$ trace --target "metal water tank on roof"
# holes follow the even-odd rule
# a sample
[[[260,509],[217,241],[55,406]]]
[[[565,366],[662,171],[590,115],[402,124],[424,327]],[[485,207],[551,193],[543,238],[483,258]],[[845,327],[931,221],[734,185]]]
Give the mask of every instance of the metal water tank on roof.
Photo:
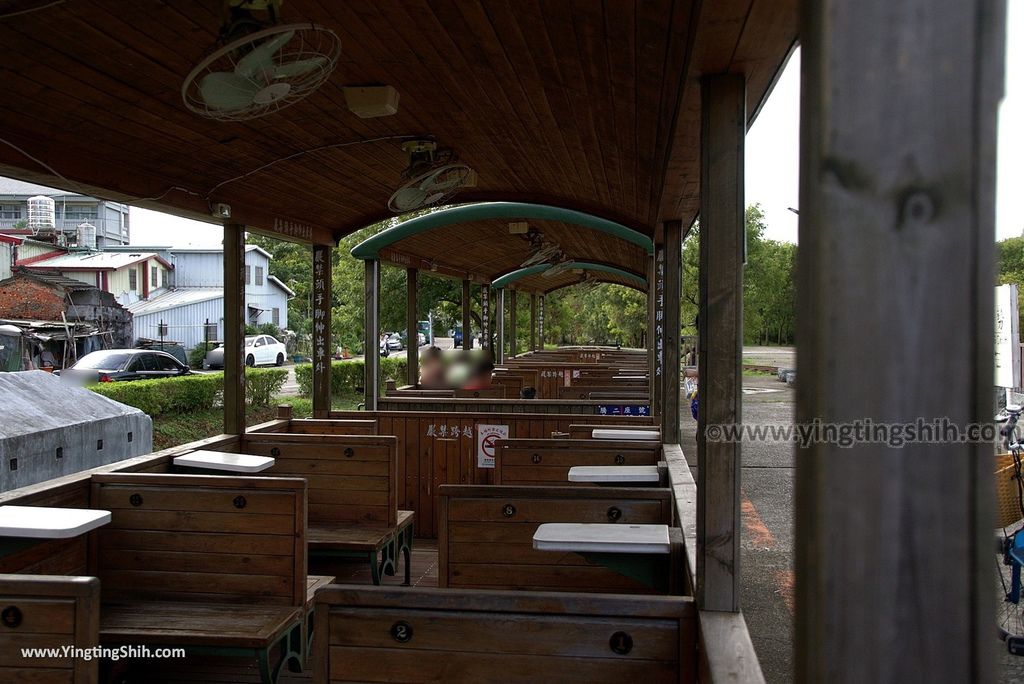
[[[77,225],[76,232],[77,247],[92,250],[96,250],[96,227],[88,222],[84,222]]]
[[[27,227],[35,232],[44,232],[53,231],[55,227],[55,201],[50,197],[40,195],[29,198],[27,202],[28,208]]]

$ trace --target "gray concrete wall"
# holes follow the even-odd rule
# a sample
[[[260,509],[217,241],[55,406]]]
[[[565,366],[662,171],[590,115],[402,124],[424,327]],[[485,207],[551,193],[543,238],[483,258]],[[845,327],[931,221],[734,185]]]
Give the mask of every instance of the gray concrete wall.
[[[113,401],[42,371],[27,371],[18,373],[0,373],[0,491],[5,491],[152,452],[152,423],[149,416],[136,409]]]

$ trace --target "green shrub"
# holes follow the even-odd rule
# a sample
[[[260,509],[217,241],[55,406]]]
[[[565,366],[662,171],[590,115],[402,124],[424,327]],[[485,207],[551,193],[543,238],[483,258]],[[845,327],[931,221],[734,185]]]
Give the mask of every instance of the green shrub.
[[[249,405],[255,407],[269,406],[274,396],[280,391],[288,376],[288,371],[284,369],[272,368],[247,368],[246,373],[246,400]]]
[[[223,393],[224,373],[210,373],[160,379],[93,384],[90,388],[97,393],[124,404],[137,408],[151,416],[178,413],[187,413],[208,410],[219,405]],[[287,370],[274,368],[247,368],[246,373],[246,398],[249,405],[255,407],[270,406],[275,394],[279,392],[287,378]]]
[[[210,375],[191,375],[171,378],[125,382],[102,383],[93,385],[91,389],[97,393],[119,402],[137,408],[151,416],[172,413],[183,413],[210,409],[214,407],[223,389],[223,378],[221,373]]]
[[[207,352],[217,347],[216,343],[210,343],[207,345],[200,343],[191,349],[188,353],[188,362],[191,368],[196,369],[202,368]]]
[[[335,395],[355,392],[364,387],[364,362],[360,360],[334,361],[331,365],[331,394]],[[386,380],[394,379],[399,386],[404,385],[406,380],[407,358],[404,355],[380,359],[382,389]],[[312,364],[297,364],[294,369],[301,394],[308,396],[312,394]]]

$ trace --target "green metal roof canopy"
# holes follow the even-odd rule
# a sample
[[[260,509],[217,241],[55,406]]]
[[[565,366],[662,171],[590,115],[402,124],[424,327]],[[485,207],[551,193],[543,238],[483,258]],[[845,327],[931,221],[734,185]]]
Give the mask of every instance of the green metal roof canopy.
[[[649,254],[653,254],[653,243],[651,239],[639,232],[618,223],[579,211],[546,205],[514,202],[485,202],[458,206],[438,211],[406,221],[369,238],[353,248],[351,253],[355,258],[365,260],[378,258],[380,250],[390,246],[404,238],[448,225],[498,218],[547,220],[564,222],[585,227],[611,235],[641,247]]]
[[[642,287],[646,286],[647,280],[632,273],[609,265],[587,262],[572,262],[569,268],[609,273],[624,278]],[[510,272],[494,280],[491,285],[493,288],[500,289],[519,279],[541,273],[550,268],[552,264],[541,264]]]

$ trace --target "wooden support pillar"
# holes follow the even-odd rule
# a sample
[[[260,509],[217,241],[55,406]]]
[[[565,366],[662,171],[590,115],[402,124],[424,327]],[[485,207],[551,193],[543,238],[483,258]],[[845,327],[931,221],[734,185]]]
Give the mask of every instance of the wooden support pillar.
[[[406,347],[407,359],[407,384],[415,386],[418,382],[418,370],[419,355],[418,332],[417,300],[418,288],[418,270],[414,268],[407,268],[407,343]]]
[[[667,443],[677,444],[680,440],[680,311],[679,305],[681,290],[681,246],[683,234],[681,221],[675,220],[662,223],[664,270],[662,275],[660,261],[656,275],[660,282],[663,278],[664,303],[663,307],[664,370],[661,383],[661,422],[663,439]]]
[[[223,395],[224,417],[224,433],[236,435],[244,433],[246,426],[244,343],[246,315],[245,280],[245,225],[224,223],[224,250],[223,264],[224,272],[224,390]]]
[[[463,342],[462,347],[465,351],[471,349],[472,330],[471,323],[471,309],[472,305],[471,294],[471,281],[466,279],[462,281],[462,324]]]
[[[497,335],[495,363],[499,365],[505,362],[505,334],[504,329],[505,293],[505,289],[502,288],[497,291],[496,302],[496,315]]]
[[[850,430],[855,421],[901,426],[947,420],[950,425],[990,424],[993,416],[994,340],[994,213],[996,117],[1004,81],[1005,3],[1000,0],[938,0],[926,3],[886,0],[835,0],[801,3],[802,83],[798,277],[796,421]],[[861,441],[846,449],[822,439],[796,450],[796,550],[795,681],[861,682],[866,681],[990,682],[995,680],[996,642],[991,443],[959,442],[937,430],[939,442],[910,441],[897,448],[880,441]]]
[[[529,348],[532,352],[537,350],[536,322],[537,324],[537,297],[536,293],[530,293],[530,318],[529,341]]]
[[[328,418],[331,407],[331,313],[332,309],[331,292],[332,261],[331,256],[333,247],[329,245],[314,245],[312,254],[313,262],[313,319],[313,413],[315,418]]]
[[[509,345],[510,353],[510,357],[514,358],[518,353],[518,308],[517,291],[513,288],[510,292],[510,302],[509,337],[510,341]]]
[[[727,74],[704,77],[702,81],[699,307],[699,407],[698,412],[697,601],[706,610],[739,611],[740,568],[740,443],[708,439],[710,425],[712,437],[721,430],[720,426],[741,425],[742,345],[742,272],[745,238],[743,157],[746,115],[745,106],[745,81],[741,75]],[[666,240],[667,249],[678,253],[681,247]]]
[[[379,344],[380,340],[379,322],[380,264],[379,260],[371,259],[365,261],[364,300],[365,309],[364,318],[364,392],[365,410],[370,411],[376,411],[378,403],[380,375],[379,376],[380,358]]]
[[[494,359],[494,341],[491,332],[491,325],[490,321],[491,311],[491,288],[489,284],[483,284],[481,287],[481,312],[483,349]]]

